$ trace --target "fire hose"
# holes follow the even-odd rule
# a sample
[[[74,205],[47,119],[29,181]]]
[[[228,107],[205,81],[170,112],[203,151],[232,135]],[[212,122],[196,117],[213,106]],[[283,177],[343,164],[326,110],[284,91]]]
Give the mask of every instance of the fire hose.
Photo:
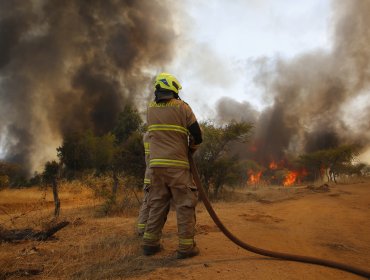
[[[204,204],[208,212],[212,219],[225,236],[238,246],[244,249],[257,254],[275,258],[279,259],[313,264],[334,268],[356,274],[370,279],[370,271],[365,270],[354,266],[341,263],[329,260],[312,257],[308,256],[304,256],[272,251],[267,250],[256,247],[248,244],[239,239],[230,232],[221,221],[217,215],[208,199],[207,195],[204,190],[202,186],[197,168],[193,158],[190,154],[189,159],[190,166],[194,181],[198,189],[198,193]]]

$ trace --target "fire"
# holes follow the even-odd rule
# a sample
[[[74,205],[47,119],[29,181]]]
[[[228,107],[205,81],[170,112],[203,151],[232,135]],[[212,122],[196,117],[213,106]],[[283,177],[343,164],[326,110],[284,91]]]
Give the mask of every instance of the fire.
[[[302,169],[301,174],[302,177],[304,177],[308,176],[308,171],[306,169]]]
[[[250,151],[255,153],[257,150],[257,146],[255,145],[251,146],[249,149]]]
[[[269,164],[269,168],[272,170],[278,169],[276,168],[278,167],[276,162],[274,161],[273,161]]]
[[[289,171],[284,180],[283,185],[285,186],[289,186],[295,183],[296,180],[298,175],[298,172],[294,171]]]
[[[262,174],[262,171],[256,172],[250,171],[248,172],[249,176],[248,183],[250,184],[254,184],[258,183]]]

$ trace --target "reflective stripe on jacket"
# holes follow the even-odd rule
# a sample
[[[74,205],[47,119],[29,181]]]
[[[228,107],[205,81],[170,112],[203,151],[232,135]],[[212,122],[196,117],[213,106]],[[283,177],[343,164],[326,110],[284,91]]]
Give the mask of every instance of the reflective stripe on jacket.
[[[196,118],[191,109],[190,106],[181,100],[176,99],[173,99],[159,103],[153,102],[149,104],[147,117],[148,129],[150,141],[150,156],[149,167],[164,167],[189,168],[188,155],[188,138],[189,132],[187,128],[195,122],[196,122]]]

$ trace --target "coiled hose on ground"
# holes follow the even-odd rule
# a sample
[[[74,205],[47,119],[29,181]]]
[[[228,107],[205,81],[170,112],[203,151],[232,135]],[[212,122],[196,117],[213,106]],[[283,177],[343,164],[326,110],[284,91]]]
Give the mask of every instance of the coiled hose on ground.
[[[227,237],[234,243],[242,248],[257,254],[280,259],[285,260],[307,263],[319,265],[334,268],[356,274],[370,279],[370,271],[365,270],[360,268],[349,265],[328,260],[311,257],[278,252],[271,251],[255,247],[246,243],[242,241],[236,237],[226,228],[218,217],[209,201],[205,192],[201,184],[198,171],[195,163],[192,156],[189,156],[189,160],[190,166],[192,172],[193,178],[198,189],[199,195],[203,202],[209,214],[215,223],[218,227],[224,234]]]

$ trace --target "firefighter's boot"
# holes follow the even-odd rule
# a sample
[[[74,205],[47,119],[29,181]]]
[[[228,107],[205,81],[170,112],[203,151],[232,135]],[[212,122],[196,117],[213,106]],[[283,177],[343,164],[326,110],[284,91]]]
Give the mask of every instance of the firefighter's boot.
[[[161,246],[159,244],[157,245],[152,246],[148,245],[144,245],[142,246],[143,250],[143,254],[146,256],[150,256],[155,254],[159,252],[161,250]]]
[[[200,252],[198,247],[196,246],[195,246],[191,249],[186,251],[182,251],[178,250],[177,253],[177,259],[184,259],[193,257],[199,255]]]

